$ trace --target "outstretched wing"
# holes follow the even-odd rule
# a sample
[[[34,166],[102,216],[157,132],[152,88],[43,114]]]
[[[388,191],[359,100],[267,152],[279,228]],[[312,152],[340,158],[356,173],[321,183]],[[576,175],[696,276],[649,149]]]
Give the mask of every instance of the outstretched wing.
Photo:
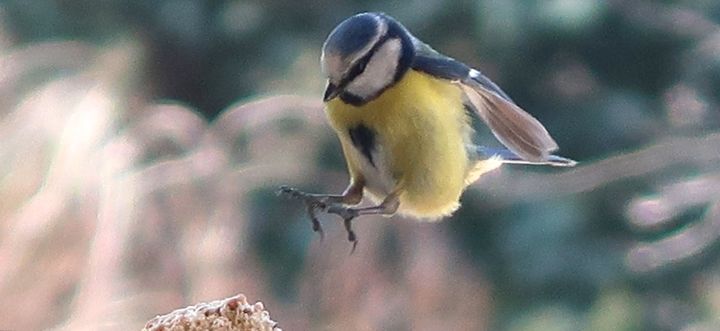
[[[531,161],[542,161],[547,160],[551,152],[558,149],[557,144],[539,121],[516,105],[501,89],[488,78],[478,71],[470,68],[462,63],[439,53],[415,38],[416,55],[413,61],[412,68],[418,71],[424,72],[437,77],[453,81],[460,85],[465,93],[470,106],[489,127],[497,139],[511,151],[526,160]]]

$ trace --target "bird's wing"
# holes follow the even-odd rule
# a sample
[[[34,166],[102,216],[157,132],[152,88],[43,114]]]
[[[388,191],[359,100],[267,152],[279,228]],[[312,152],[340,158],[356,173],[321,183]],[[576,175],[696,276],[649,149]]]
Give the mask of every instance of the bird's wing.
[[[551,152],[558,149],[557,144],[539,121],[516,105],[501,89],[488,78],[478,71],[458,61],[437,52],[427,45],[416,39],[414,39],[416,54],[411,67],[415,70],[424,72],[436,77],[450,80],[460,85],[466,96],[470,106],[489,127],[497,139],[511,151],[526,160],[531,161],[542,161],[547,160]]]
[[[499,158],[502,163],[532,165],[548,165],[558,167],[574,167],[577,163],[577,161],[556,155],[549,155],[547,159],[542,161],[529,161],[520,157],[508,149],[500,148],[495,148],[483,146],[474,146],[468,146],[468,152],[480,160],[486,160],[494,158]]]

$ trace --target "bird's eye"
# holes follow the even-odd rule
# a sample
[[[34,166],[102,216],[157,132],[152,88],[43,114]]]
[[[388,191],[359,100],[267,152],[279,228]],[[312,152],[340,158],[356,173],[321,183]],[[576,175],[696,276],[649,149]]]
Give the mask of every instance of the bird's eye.
[[[357,66],[357,72],[360,73],[364,72],[365,69],[369,61],[361,61]]]

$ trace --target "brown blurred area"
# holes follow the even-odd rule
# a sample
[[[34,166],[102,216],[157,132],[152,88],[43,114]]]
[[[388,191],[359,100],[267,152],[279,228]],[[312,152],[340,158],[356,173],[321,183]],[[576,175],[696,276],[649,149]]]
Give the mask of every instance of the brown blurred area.
[[[271,278],[247,243],[251,240],[249,197],[254,190],[310,176],[324,178],[340,189],[344,175],[314,170],[314,158],[326,130],[320,104],[314,97],[278,96],[234,106],[211,124],[185,105],[149,102],[138,87],[136,64],[143,59],[139,46],[125,41],[104,49],[72,42],[38,43],[3,54],[6,66],[25,72],[4,75],[2,95],[18,99],[3,98],[10,106],[3,115],[2,138],[3,179],[0,186],[2,228],[0,248],[0,325],[22,330],[56,327],[70,330],[93,329],[140,329],[149,318],[191,302],[220,298],[239,290],[264,303],[285,329],[379,329],[391,326],[416,329],[461,328],[485,329],[490,308],[487,284],[478,272],[454,263],[458,256],[443,232],[435,226],[401,222],[395,225],[378,219],[364,219],[360,249],[352,256],[339,227],[328,224],[329,236],[323,241],[312,239],[309,247],[298,247],[307,261],[299,277],[296,302],[277,301],[268,284]],[[401,264],[389,268],[381,253],[383,234],[390,227],[396,227],[400,243],[393,254],[403,255]],[[47,68],[63,74],[17,92],[21,79]],[[300,120],[302,130],[282,129],[287,118]],[[286,226],[310,233],[309,224],[297,225],[288,220]]]
[[[720,311],[720,100],[716,91],[720,83],[720,8],[710,2],[615,1],[479,2],[448,9],[444,1],[428,1],[401,8],[388,2],[356,4],[304,0],[294,4],[229,1],[203,2],[166,0],[157,2],[129,1],[108,9],[98,2],[52,2],[50,14],[34,16],[36,8],[13,0],[0,6],[0,330],[139,330],[153,316],[192,304],[244,293],[251,302],[261,301],[283,330],[718,330]],[[325,121],[320,100],[323,84],[317,60],[321,40],[342,17],[369,7],[395,15],[435,47],[482,69],[549,127],[565,155],[581,162],[572,170],[505,167],[486,176],[463,196],[463,206],[454,217],[434,225],[401,218],[366,218],[355,223],[360,245],[353,255],[341,223],[324,216],[325,240],[315,235],[301,205],[274,195],[282,183],[317,192],[341,192],[348,182],[338,145]],[[125,6],[149,12],[142,23],[113,35]],[[55,35],[55,19],[72,21]],[[102,39],[87,31],[114,36]]]

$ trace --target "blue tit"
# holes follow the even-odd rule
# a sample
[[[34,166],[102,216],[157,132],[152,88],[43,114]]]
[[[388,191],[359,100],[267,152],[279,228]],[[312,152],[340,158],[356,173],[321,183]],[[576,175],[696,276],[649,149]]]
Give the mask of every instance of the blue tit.
[[[454,59],[439,53],[415,37],[399,22],[384,13],[361,13],[346,19],[332,31],[323,45],[321,63],[327,82],[324,98],[327,118],[339,139],[350,176],[350,184],[342,195],[310,194],[286,187],[281,188],[281,193],[306,201],[316,232],[321,229],[314,212],[319,211],[342,216],[350,239],[355,245],[357,239],[351,228],[351,221],[358,216],[371,214],[391,216],[397,213],[422,220],[435,221],[452,214],[460,205],[459,200],[465,188],[483,175],[505,163],[516,163],[567,167],[575,165],[573,160],[550,154],[559,147],[540,122],[522,109],[494,83],[480,72]],[[506,148],[494,149],[473,144],[472,116],[478,116]],[[357,207],[365,195],[374,202],[370,207]]]

